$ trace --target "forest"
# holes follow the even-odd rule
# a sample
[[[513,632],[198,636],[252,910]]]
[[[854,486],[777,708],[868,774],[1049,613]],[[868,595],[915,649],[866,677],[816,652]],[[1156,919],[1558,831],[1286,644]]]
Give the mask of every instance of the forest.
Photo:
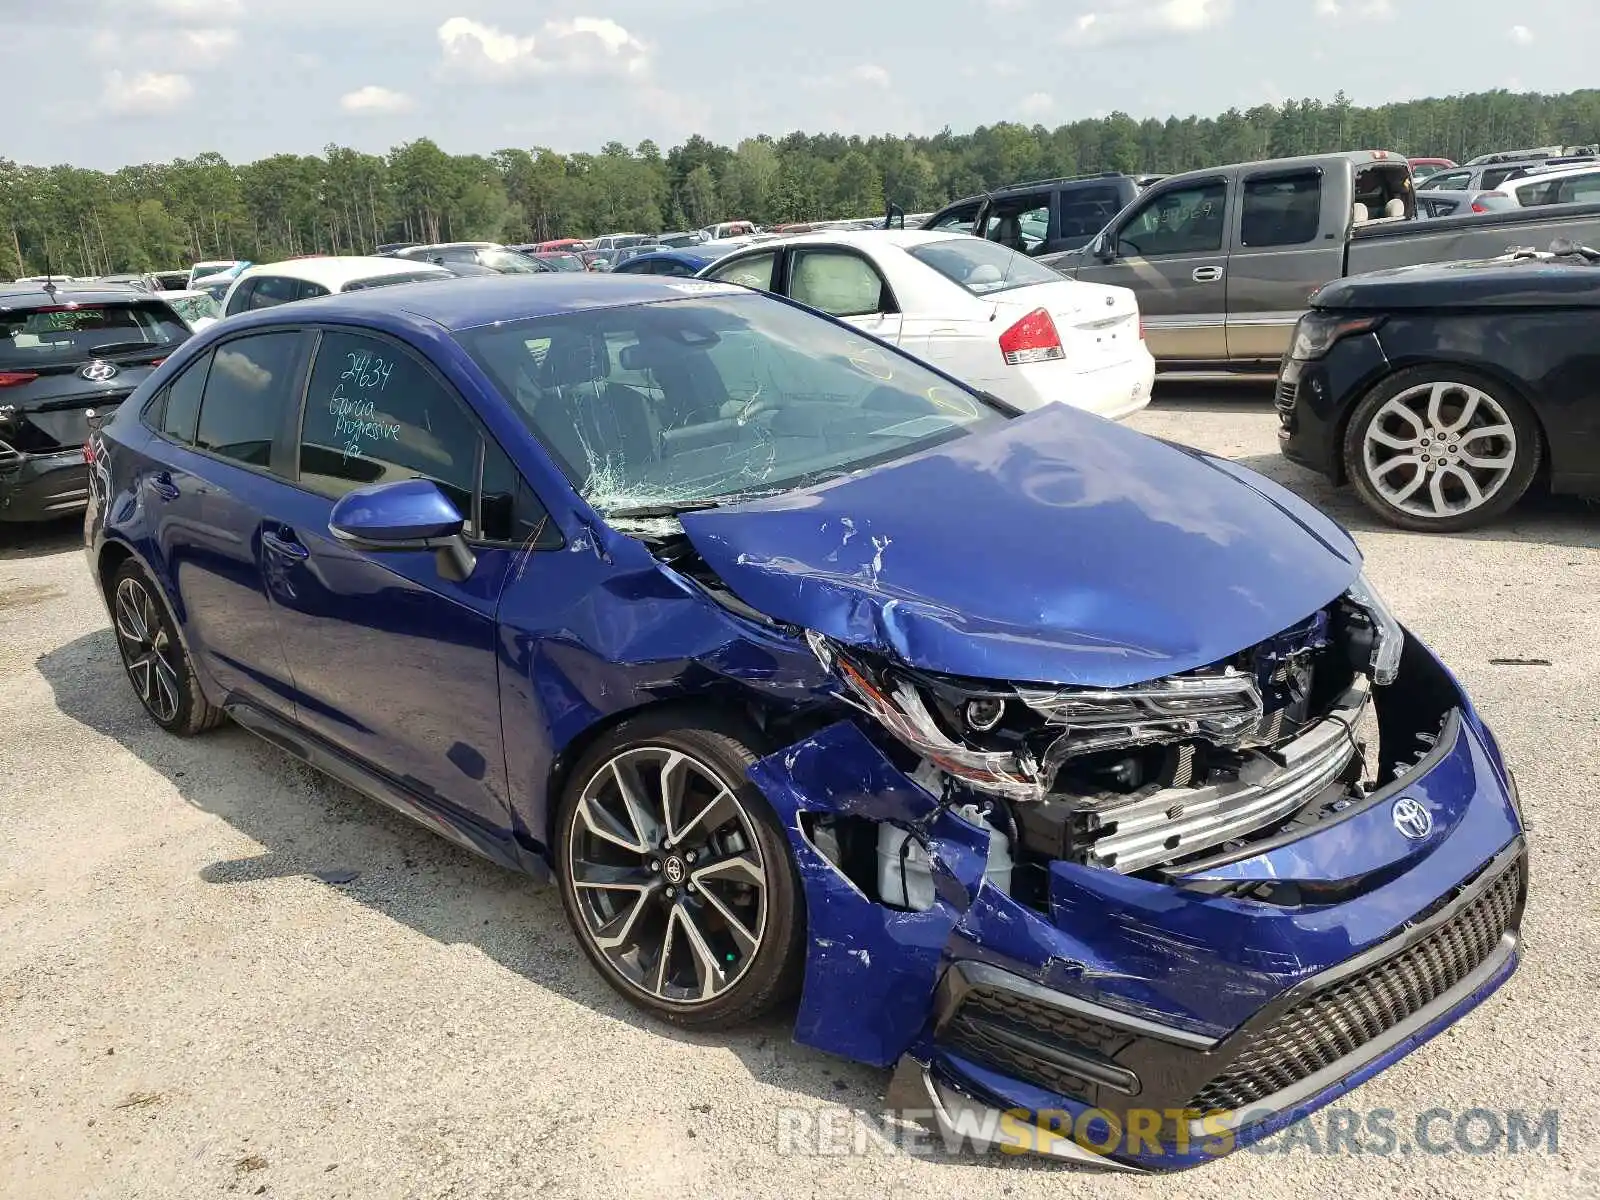
[[[594,153],[560,153],[544,148],[508,148],[489,154],[454,155],[424,137],[379,155],[330,144],[321,155],[284,154],[236,165],[215,152],[169,162],[126,166],[112,174],[65,165],[20,165],[0,155],[0,278],[50,271],[75,275],[172,268],[214,258],[268,261],[312,253],[367,253],[386,241],[490,240],[513,243],[618,231],[649,232],[700,227],[722,218],[775,222],[878,215],[890,201],[910,212],[933,210],[953,198],[1013,182],[1110,170],[1172,173],[1225,163],[1344,149],[1377,148],[1462,161],[1491,150],[1600,141],[1600,89],[1556,95],[1488,92],[1359,108],[1340,92],[1331,101],[1293,100],[1213,116],[1138,120],[1124,113],[1048,128],[1006,122],[928,136],[761,135],[728,148],[696,135],[666,151],[648,139],[631,148],[613,141]]]

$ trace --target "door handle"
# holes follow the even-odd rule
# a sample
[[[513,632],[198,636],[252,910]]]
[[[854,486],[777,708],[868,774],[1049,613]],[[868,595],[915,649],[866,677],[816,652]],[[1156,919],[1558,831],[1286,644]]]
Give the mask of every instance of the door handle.
[[[309,550],[297,540],[292,530],[282,526],[278,531],[264,530],[261,536],[263,548],[281,557],[294,561],[300,561],[309,557]]]
[[[1218,266],[1204,266],[1193,269],[1192,278],[1196,282],[1214,282],[1220,280],[1224,273],[1223,268]]]
[[[161,471],[152,477],[150,484],[151,490],[161,497],[166,500],[177,500],[180,496],[180,490],[173,481],[171,474],[167,471]]]

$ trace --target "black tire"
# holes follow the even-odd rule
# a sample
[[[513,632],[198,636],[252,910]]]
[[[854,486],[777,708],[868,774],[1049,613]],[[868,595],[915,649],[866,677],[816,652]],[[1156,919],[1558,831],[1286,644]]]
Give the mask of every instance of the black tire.
[[[1542,429],[1527,403],[1507,385],[1469,369],[1441,364],[1408,368],[1384,380],[1360,401],[1350,417],[1341,447],[1345,475],[1365,505],[1387,524],[1418,532],[1452,533],[1477,528],[1503,515],[1525,495],[1534,480],[1544,453]],[[1464,403],[1470,388],[1501,409],[1515,434],[1513,463],[1479,504],[1467,509],[1436,516],[1406,510],[1385,496],[1369,475],[1366,456],[1369,430],[1389,403],[1399,397],[1420,398],[1420,389],[1446,385],[1450,404]],[[1450,454],[1448,471],[1459,481],[1458,443],[1451,441],[1440,447],[1429,438],[1430,448]],[[1415,468],[1403,465],[1396,470],[1409,480]],[[1458,482],[1449,485],[1460,494]],[[1480,412],[1488,411],[1480,402]]]
[[[200,687],[191,660],[179,634],[162,590],[139,563],[129,558],[114,572],[107,591],[113,630],[129,681],[148,715],[165,730],[179,736],[192,736],[217,727],[226,717],[221,709],[210,704]],[[123,605],[137,610],[147,636],[142,642],[132,636],[138,631],[138,620],[131,620]],[[147,650],[165,663],[165,668],[143,654]],[[137,663],[144,658],[142,671]]]
[[[790,998],[797,991],[804,965],[805,924],[803,890],[786,833],[762,794],[745,775],[759,756],[760,737],[751,729],[723,715],[695,709],[658,710],[624,721],[593,744],[571,770],[559,804],[555,834],[555,863],[565,912],[586,955],[605,979],[631,1003],[664,1020],[685,1028],[725,1028],[752,1020]],[[589,920],[594,914],[579,901],[573,842],[593,846],[587,824],[580,830],[578,806],[592,783],[604,788],[605,775],[619,756],[647,756],[658,752],[683,754],[699,768],[708,768],[745,816],[759,853],[764,882],[764,913],[755,950],[742,959],[738,975],[708,1000],[669,999],[652,993],[646,981],[632,979],[600,947]],[[641,928],[674,905],[720,922],[703,895],[691,897],[692,882],[680,883],[676,900],[666,900],[667,870],[662,870],[656,895],[638,900],[651,906],[636,920]],[[640,953],[641,976],[656,972]],[[674,851],[652,851],[644,857],[678,856]],[[667,931],[665,945],[672,945],[673,927],[665,915]],[[655,960],[676,961],[668,951],[662,951]],[[615,852],[631,863],[632,850]],[[585,889],[586,898],[604,889]],[[660,868],[673,866],[663,858]]]

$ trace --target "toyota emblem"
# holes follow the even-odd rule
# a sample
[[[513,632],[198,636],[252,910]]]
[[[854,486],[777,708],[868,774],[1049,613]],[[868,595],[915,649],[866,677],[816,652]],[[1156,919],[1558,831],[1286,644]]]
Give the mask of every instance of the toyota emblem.
[[[88,381],[100,383],[106,382],[116,377],[119,372],[116,366],[108,362],[98,360],[90,363],[81,370],[80,374],[82,378]]]
[[[1418,841],[1425,839],[1433,831],[1433,819],[1427,808],[1417,800],[1409,797],[1404,797],[1395,802],[1392,809],[1392,820],[1398,831],[1408,839]]]

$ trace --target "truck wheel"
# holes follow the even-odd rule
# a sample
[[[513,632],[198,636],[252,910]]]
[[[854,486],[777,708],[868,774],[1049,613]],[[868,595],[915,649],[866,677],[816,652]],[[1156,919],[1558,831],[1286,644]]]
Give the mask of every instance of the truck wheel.
[[[1423,532],[1456,532],[1483,525],[1510,509],[1530,487],[1542,455],[1543,432],[1526,403],[1505,385],[1466,369],[1442,365],[1409,368],[1387,379],[1361,401],[1350,418],[1343,444],[1345,473],[1365,504],[1386,522],[1401,528]]]
[[[804,962],[804,912],[801,886],[783,827],[745,772],[756,760],[753,735],[716,716],[679,710],[650,713],[625,722],[599,740],[575,767],[560,803],[555,855],[564,907],[586,954],[608,982],[634,1004],[668,1021],[690,1028],[724,1028],[756,1017],[794,993]]]

